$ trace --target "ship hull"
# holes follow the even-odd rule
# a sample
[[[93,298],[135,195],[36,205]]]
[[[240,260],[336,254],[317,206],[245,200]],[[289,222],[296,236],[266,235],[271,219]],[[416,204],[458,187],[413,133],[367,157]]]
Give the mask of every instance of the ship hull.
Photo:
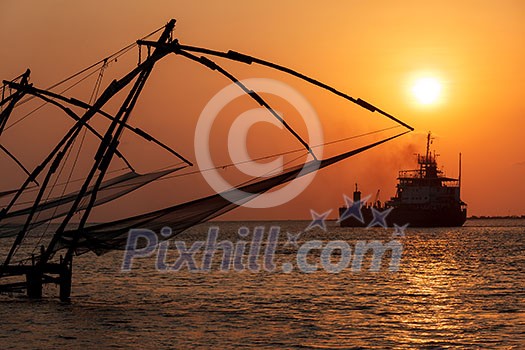
[[[411,227],[460,227],[466,222],[466,209],[456,208],[423,209],[403,208],[393,208],[386,218],[386,225],[394,228],[394,224],[401,226],[407,224]],[[340,221],[340,227],[367,227],[373,220],[372,208],[364,206],[361,210],[363,217],[363,223],[353,216]],[[339,216],[342,216],[346,209],[342,206],[339,210]],[[381,211],[385,209],[375,209]]]

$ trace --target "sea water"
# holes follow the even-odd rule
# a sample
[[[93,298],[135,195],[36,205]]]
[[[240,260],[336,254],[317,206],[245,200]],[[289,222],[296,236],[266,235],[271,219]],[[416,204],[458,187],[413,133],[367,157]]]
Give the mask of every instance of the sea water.
[[[221,239],[235,243],[241,240],[238,231],[241,226],[253,231],[256,227],[279,227],[281,235],[273,256],[275,271],[220,269],[220,254],[209,271],[191,271],[187,268],[159,271],[156,267],[158,255],[134,259],[131,271],[122,271],[124,252],[112,252],[98,257],[93,254],[78,255],[74,261],[72,298],[70,303],[58,302],[56,286],[45,286],[43,300],[34,301],[22,296],[0,296],[0,349],[97,348],[147,348],[270,348],[289,349],[480,348],[525,349],[525,220],[469,220],[462,228],[406,229],[404,235],[393,235],[393,229],[339,228],[335,222],[328,222],[327,231],[316,228],[303,233],[296,239],[299,247],[310,241],[346,241],[352,249],[359,241],[400,242],[403,248],[398,271],[388,269],[390,254],[385,252],[379,271],[369,271],[370,261],[364,260],[362,270],[345,269],[333,274],[319,265],[320,253],[312,249],[307,260],[320,268],[308,274],[295,267],[285,272],[281,266],[296,264],[298,247],[287,241],[287,233],[298,234],[310,224],[304,221],[267,222],[222,222],[200,225],[176,238],[190,246],[193,241],[205,240],[210,226],[219,226]],[[165,260],[168,265],[176,260],[177,251],[172,249]],[[332,258],[335,262],[342,258],[335,250]]]

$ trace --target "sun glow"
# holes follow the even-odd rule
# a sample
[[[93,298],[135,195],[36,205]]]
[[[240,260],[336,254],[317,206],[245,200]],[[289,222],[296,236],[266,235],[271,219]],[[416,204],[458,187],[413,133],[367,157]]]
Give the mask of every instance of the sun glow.
[[[438,79],[431,77],[424,77],[416,80],[415,81],[412,87],[412,93],[416,100],[421,104],[425,105],[434,104],[438,102],[441,92],[442,86]]]

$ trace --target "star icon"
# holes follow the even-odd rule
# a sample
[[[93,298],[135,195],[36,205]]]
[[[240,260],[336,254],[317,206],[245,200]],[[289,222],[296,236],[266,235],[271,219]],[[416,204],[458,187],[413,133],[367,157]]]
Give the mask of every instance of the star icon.
[[[409,223],[406,224],[402,226],[400,226],[394,223],[394,231],[392,235],[392,237],[405,237],[405,231],[409,225]]]
[[[348,196],[344,195],[343,194],[345,203],[346,209],[344,212],[337,221],[338,223],[347,219],[351,217],[353,217],[360,221],[362,223],[364,223],[364,219],[362,214],[361,209],[366,202],[370,197],[370,195],[359,201],[353,202]]]
[[[386,229],[387,227],[386,218],[393,209],[394,208],[390,208],[383,211],[380,211],[372,207],[371,210],[372,210],[373,218],[369,224],[368,224],[367,228],[369,228],[377,225],[382,227]]]
[[[298,241],[298,240],[300,236],[303,232],[300,232],[296,234],[294,234],[287,232],[287,240],[284,246],[286,246],[290,245],[297,248],[298,246],[299,248]]]
[[[331,213],[332,209],[329,210],[321,214],[319,214],[313,210],[310,210],[311,215],[313,220],[312,221],[305,230],[306,231],[307,231],[316,227],[318,227],[325,231],[327,230],[325,220],[326,220],[328,215]]]

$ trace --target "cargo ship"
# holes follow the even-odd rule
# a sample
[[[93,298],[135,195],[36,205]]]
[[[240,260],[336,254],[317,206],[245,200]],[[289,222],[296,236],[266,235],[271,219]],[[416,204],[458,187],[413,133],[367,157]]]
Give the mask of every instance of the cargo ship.
[[[403,170],[399,172],[396,195],[384,203],[376,199],[373,203],[367,203],[368,197],[362,200],[361,193],[356,186],[352,200],[345,198],[345,205],[339,208],[339,222],[341,227],[354,227],[383,226],[393,227],[394,225],[416,227],[458,227],[463,225],[466,220],[467,212],[467,205],[460,199],[461,187],[461,153],[459,160],[459,175],[457,179],[444,176],[443,172],[438,169],[435,152],[430,152],[431,138],[430,131],[427,136],[426,155],[417,154],[418,170]]]

